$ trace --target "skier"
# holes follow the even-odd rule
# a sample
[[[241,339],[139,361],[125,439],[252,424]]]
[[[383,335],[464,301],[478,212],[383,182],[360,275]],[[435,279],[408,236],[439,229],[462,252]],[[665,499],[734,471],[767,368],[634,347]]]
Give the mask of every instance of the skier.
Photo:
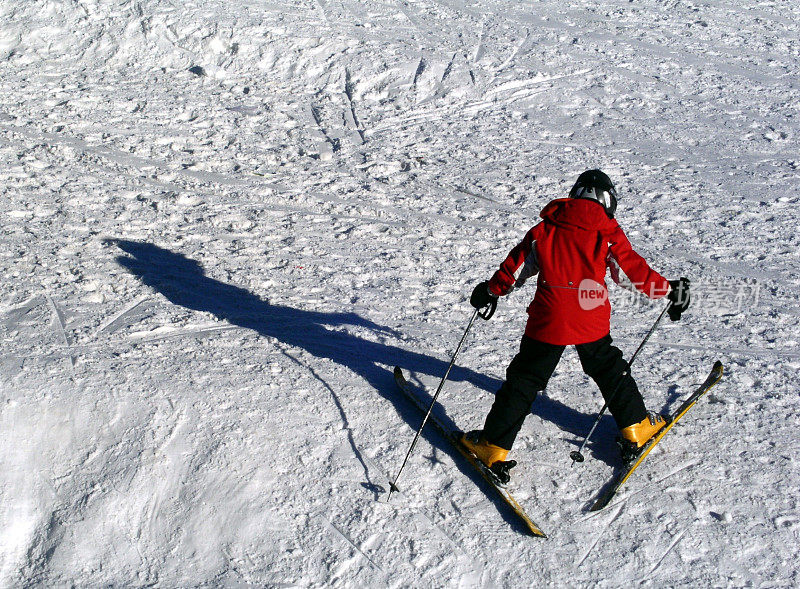
[[[469,300],[476,309],[496,306],[498,298],[521,286],[528,277],[538,274],[536,294],[527,311],[529,316],[519,351],[508,366],[505,380],[496,396],[482,429],[465,433],[461,442],[504,483],[510,480],[509,470],[517,463],[506,458],[537,394],[544,389],[567,345],[575,345],[583,369],[597,384],[621,432],[620,445],[624,460],[628,460],[666,424],[663,416],[647,411],[628,364],[610,336],[610,306],[604,278],[607,268],[615,283],[637,290],[653,299],[667,296],[671,304],[668,311],[671,320],[677,321],[689,306],[689,281],[685,278],[669,281],[655,271],[636,253],[614,217],[617,204],[616,191],[609,177],[600,170],[588,170],[580,175],[567,198],[553,200],[539,213],[542,219],[510,253],[490,280],[478,283]]]

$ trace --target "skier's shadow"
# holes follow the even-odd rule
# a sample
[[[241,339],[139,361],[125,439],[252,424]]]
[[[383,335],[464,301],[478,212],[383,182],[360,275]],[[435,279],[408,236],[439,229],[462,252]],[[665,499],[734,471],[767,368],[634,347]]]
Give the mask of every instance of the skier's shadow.
[[[450,362],[388,344],[368,340],[346,332],[345,325],[366,328],[377,334],[396,335],[389,329],[353,313],[332,313],[298,309],[272,303],[242,288],[207,277],[200,263],[183,255],[148,243],[110,238],[106,243],[115,245],[128,255],[116,257],[118,263],[176,305],[210,314],[231,324],[246,328],[282,343],[286,349],[303,349],[314,357],[328,359],[348,368],[363,378],[368,385],[392,403],[400,416],[414,431],[419,427],[422,417],[417,408],[395,389],[392,366],[401,366],[416,374],[426,374],[441,378]],[[355,441],[345,408],[335,386],[327,383],[313,367],[303,364],[330,393],[339,413],[353,451],[365,471],[367,482],[363,485],[378,496],[386,490],[372,481],[367,461]],[[451,370],[449,381],[466,382],[493,393],[500,387],[500,381],[458,366]],[[481,481],[480,476],[464,465],[450,445],[429,428],[422,434],[434,447],[452,456],[463,472],[475,481]],[[286,355],[297,363],[301,363],[294,354]]]
[[[201,265],[185,256],[148,243],[123,240],[108,240],[129,255],[117,257],[117,262],[176,305],[211,314],[220,319],[277,340],[289,346],[305,350],[315,357],[330,359],[362,376],[369,384],[382,393],[393,386],[392,367],[396,365],[431,375],[442,375],[448,366],[446,361],[384,343],[372,341],[347,333],[342,327],[351,326],[370,329],[373,333],[396,337],[398,333],[351,312],[323,312],[299,309],[272,303],[242,288],[213,279],[205,275]],[[458,382],[468,382],[480,388],[493,391],[501,385],[498,380],[455,365],[448,379]]]
[[[558,426],[567,436],[563,438],[567,443],[578,448],[596,420],[596,414],[589,415],[576,410],[545,394],[540,394],[532,405],[531,413]],[[620,452],[615,440],[620,435],[615,420],[606,412],[585,447],[584,453],[590,453],[594,459],[615,467],[620,465]],[[668,408],[681,396],[678,387],[673,385],[668,390],[669,396],[660,413],[669,413]],[[594,384],[587,381],[586,388],[599,396],[599,392]]]
[[[583,413],[545,394],[540,394],[532,405],[531,413],[554,424],[566,434],[562,439],[571,446],[578,448],[594,423],[596,416]],[[619,451],[614,440],[619,433],[614,420],[610,415],[606,414],[601,420],[584,450],[585,456],[588,452],[592,458],[613,466],[619,463]],[[594,386],[594,383],[587,383],[587,393],[601,396],[595,388],[589,393],[589,388]],[[557,383],[553,383],[556,389]]]

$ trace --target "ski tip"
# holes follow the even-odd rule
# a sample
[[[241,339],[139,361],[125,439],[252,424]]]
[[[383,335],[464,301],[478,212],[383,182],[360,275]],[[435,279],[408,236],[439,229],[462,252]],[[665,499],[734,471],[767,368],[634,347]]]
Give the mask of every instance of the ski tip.
[[[708,378],[708,385],[712,386],[722,379],[724,371],[724,367],[721,361],[717,360],[714,364],[712,368],[711,372]]]
[[[526,517],[525,519],[525,523],[528,529],[532,536],[543,539],[547,539],[548,538],[547,534],[536,525],[533,521]]]

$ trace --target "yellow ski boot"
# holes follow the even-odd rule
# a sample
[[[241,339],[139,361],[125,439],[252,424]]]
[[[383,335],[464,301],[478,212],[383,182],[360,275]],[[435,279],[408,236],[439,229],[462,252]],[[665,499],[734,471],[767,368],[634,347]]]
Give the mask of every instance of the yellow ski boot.
[[[633,461],[638,454],[639,450],[643,446],[668,423],[663,416],[649,411],[646,417],[642,421],[624,428],[621,431],[621,437],[619,441],[623,462],[628,463]]]
[[[480,430],[474,430],[467,433],[463,434],[460,440],[462,445],[478,459],[498,480],[499,484],[504,485],[510,481],[510,469],[517,465],[516,461],[505,461],[509,451],[487,441]]]

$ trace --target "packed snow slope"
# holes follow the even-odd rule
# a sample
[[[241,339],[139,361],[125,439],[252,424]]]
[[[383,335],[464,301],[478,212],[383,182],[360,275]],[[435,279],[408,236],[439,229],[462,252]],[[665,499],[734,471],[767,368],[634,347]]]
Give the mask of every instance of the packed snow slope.
[[[800,4],[787,1],[697,1],[315,0],[47,0],[0,0],[0,585],[358,587],[666,586],[800,586],[799,422],[800,167]],[[397,363],[422,390],[434,390],[471,314],[466,298],[522,237],[549,199],[564,196],[579,172],[594,166],[607,171],[621,192],[618,218],[636,247],[664,276],[692,278],[699,297],[681,322],[661,325],[633,368],[650,409],[670,410],[697,385],[717,358],[728,368],[722,383],[674,429],[609,507],[591,515],[586,509],[616,465],[613,422],[607,416],[587,449],[588,462],[570,469],[569,452],[576,448],[603,403],[570,349],[516,441],[514,494],[551,538],[532,540],[439,435],[426,431],[389,506],[381,501],[422,417],[394,388],[390,369]],[[437,410],[463,428],[479,428],[521,335],[534,283],[502,300],[495,319],[474,326]],[[663,307],[615,289],[612,335],[628,356]]]

